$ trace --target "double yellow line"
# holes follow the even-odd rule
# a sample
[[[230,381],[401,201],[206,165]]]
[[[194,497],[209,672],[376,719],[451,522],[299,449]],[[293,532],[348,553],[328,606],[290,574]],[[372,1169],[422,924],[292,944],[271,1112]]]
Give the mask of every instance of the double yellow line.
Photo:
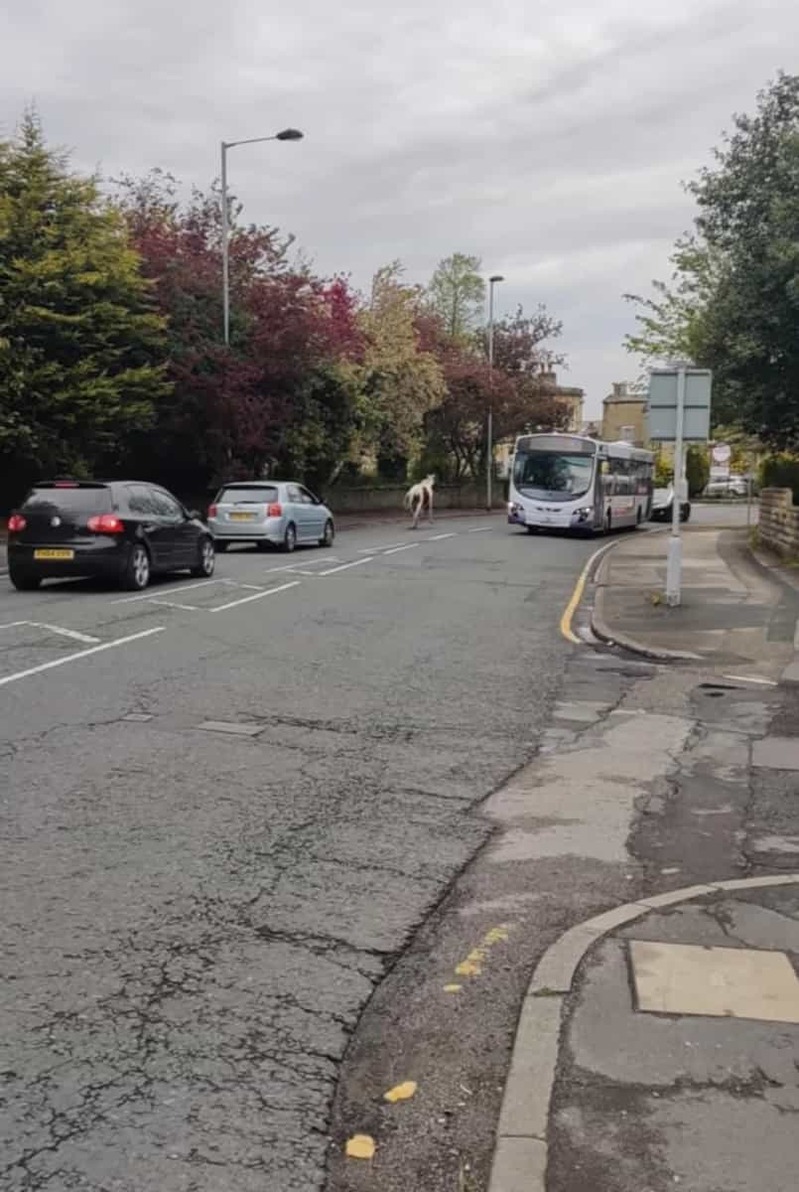
[[[582,600],[586,584],[596,564],[602,556],[619,543],[615,541],[605,544],[593,553],[585,565],[579,576],[568,603],[560,619],[560,631],[564,638],[574,644],[585,644],[573,631],[572,624],[574,616]]]

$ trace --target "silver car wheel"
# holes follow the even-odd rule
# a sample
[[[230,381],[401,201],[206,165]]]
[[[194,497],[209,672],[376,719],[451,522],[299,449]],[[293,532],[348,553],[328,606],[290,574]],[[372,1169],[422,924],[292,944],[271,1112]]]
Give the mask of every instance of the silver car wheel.
[[[135,587],[139,589],[143,589],[147,587],[150,575],[150,567],[149,558],[146,550],[143,546],[137,545],[134,548],[131,568]]]

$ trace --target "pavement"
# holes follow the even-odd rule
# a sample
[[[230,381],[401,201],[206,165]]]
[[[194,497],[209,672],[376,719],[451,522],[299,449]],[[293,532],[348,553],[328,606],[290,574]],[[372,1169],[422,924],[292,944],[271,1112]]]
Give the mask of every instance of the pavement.
[[[778,677],[784,664],[786,646],[792,646],[799,607],[796,589],[781,581],[773,569],[770,574],[753,555],[745,528],[723,530],[695,526],[683,532],[682,589],[679,607],[668,607],[665,596],[666,558],[670,533],[663,531],[632,535],[604,555],[597,569],[590,627],[599,638],[652,657],[702,660],[711,666],[743,667],[745,673],[768,678]]]
[[[235,550],[220,559],[214,583],[167,581],[134,598],[82,583],[48,585],[34,595],[0,589],[1,939],[5,980],[0,1015],[6,1123],[0,1131],[0,1190],[185,1192],[657,1192],[680,1184],[694,1192],[773,1192],[795,1186],[796,1041],[792,1014],[799,910],[799,687],[779,682],[794,653],[780,578],[745,558],[745,528],[693,528],[706,600],[715,600],[727,565],[738,611],[712,640],[701,617],[670,639],[695,657],[674,662],[598,641],[590,631],[592,598],[604,588],[625,590],[623,551],[644,593],[659,565],[636,554],[666,540],[650,530],[611,539],[614,584],[588,585],[576,645],[557,626],[596,544],[517,532],[498,518],[475,514],[411,534],[396,524],[347,530],[331,552],[301,551],[292,559]],[[635,624],[644,646],[660,621]]]
[[[686,533],[684,604],[672,610],[653,600],[664,580],[665,536],[650,533],[618,541],[600,562],[585,624],[600,625],[601,637],[653,662],[648,676],[615,709],[584,703],[569,713],[586,724],[585,733],[512,779],[504,799],[524,810],[531,847],[540,847],[542,816],[550,816],[581,854],[588,850],[582,825],[591,817],[562,800],[570,782],[601,807],[610,826],[621,802],[633,798],[640,814],[625,845],[631,897],[573,925],[539,955],[519,1013],[488,1187],[493,1192],[652,1192],[682,1186],[694,1192],[779,1192],[797,1186],[795,1117],[799,1110],[799,811],[795,796],[799,772],[799,692],[784,679],[796,636],[799,592],[767,558],[752,559],[745,532],[702,529]],[[592,848],[609,847],[607,827]]]

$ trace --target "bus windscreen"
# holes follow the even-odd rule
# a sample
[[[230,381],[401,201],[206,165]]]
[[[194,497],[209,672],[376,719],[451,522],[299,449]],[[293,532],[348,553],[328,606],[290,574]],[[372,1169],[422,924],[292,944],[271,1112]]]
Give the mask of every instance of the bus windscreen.
[[[573,500],[582,496],[590,490],[593,480],[594,455],[588,455],[536,450],[528,451],[517,451],[514,461],[513,479],[516,489],[526,496],[552,502]]]

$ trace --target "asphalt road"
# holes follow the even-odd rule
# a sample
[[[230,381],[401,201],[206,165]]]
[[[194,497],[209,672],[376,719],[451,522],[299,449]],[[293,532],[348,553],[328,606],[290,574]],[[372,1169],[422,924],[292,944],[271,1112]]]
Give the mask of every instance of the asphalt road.
[[[490,827],[475,806],[533,755],[571,650],[557,632],[558,618],[592,544],[560,538],[531,538],[485,517],[446,522],[412,535],[403,527],[375,527],[343,534],[332,551],[298,552],[293,558],[235,551],[219,559],[216,580],[160,583],[139,598],[80,583],[50,586],[31,596],[0,588],[0,829],[3,845],[0,943],[5,973],[0,1021],[5,1118],[0,1138],[0,1188],[132,1192],[310,1192],[323,1186],[330,1108],[340,1061],[361,1011],[381,978],[485,839]]]

